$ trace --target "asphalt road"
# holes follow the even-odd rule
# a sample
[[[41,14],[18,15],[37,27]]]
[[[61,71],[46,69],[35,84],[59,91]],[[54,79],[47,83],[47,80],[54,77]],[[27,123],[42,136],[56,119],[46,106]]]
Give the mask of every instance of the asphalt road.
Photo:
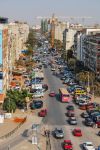
[[[68,116],[67,118],[65,114],[66,114],[67,110],[66,108],[68,104],[64,103],[61,103],[58,99],[58,95],[55,99],[55,97],[52,98],[48,96],[47,104],[48,110],[48,114],[46,118],[45,119],[44,124],[47,124],[49,127],[51,131],[51,142],[52,150],[59,150],[63,149],[62,146],[63,141],[65,139],[71,140],[73,144],[73,149],[76,150],[82,150],[81,144],[85,142],[86,141],[92,141],[96,148],[99,144],[100,146],[100,137],[97,136],[99,129],[94,129],[90,127],[86,127],[83,123],[84,118],[83,120],[80,116],[80,115],[82,112],[83,111],[79,110],[77,106],[73,104],[75,107],[75,112],[78,123],[77,125],[73,126],[68,124]],[[63,85],[60,79],[53,75],[51,70],[50,67],[49,67],[44,70],[44,74],[47,80],[49,87],[49,91],[52,90],[56,92],[57,95],[59,91],[58,91],[60,87],[64,87],[66,85]],[[53,131],[55,127],[63,128],[65,132],[65,136],[63,140],[58,140],[53,137],[52,134],[52,129]],[[74,137],[72,133],[72,132],[75,127],[77,127],[81,128],[83,135],[82,137]]]

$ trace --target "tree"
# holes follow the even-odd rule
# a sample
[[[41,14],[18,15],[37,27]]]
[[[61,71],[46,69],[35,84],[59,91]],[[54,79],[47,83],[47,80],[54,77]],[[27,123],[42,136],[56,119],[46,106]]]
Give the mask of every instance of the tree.
[[[67,63],[69,59],[72,58],[73,58],[73,50],[71,49],[67,51]]]
[[[7,111],[8,112],[15,112],[15,111],[17,107],[16,108],[16,103],[8,98],[6,98],[3,104],[3,109]]]
[[[36,45],[37,41],[35,37],[35,33],[33,29],[30,29],[30,30],[26,44],[26,46],[29,46],[29,44],[32,49],[35,45]]]
[[[61,51],[62,47],[62,42],[60,40],[56,40],[55,38],[54,43],[54,47],[55,47],[57,51]]]
[[[69,67],[72,69],[74,69],[75,72],[76,64],[76,60],[74,58],[70,58],[68,62]]]

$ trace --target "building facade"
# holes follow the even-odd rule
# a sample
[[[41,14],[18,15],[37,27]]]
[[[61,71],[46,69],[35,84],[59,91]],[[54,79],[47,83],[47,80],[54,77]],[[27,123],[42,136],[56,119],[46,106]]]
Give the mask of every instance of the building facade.
[[[71,49],[74,44],[74,35],[76,34],[76,30],[72,29],[65,29],[63,33],[63,42],[64,48],[66,51],[66,52],[70,49]]]
[[[94,34],[85,36],[84,41],[84,65],[86,66],[91,70],[99,77],[100,77],[100,33],[96,33]]]
[[[8,62],[9,64],[8,60],[9,62],[8,57],[8,52],[9,54],[8,47],[8,26],[5,24],[0,24],[0,93],[5,93],[9,86],[9,82],[8,84],[9,78],[9,71]]]
[[[63,42],[63,34],[64,30],[69,28],[69,22],[65,23],[67,22],[58,22],[55,26],[55,37],[53,37],[57,40],[61,40],[59,41]]]

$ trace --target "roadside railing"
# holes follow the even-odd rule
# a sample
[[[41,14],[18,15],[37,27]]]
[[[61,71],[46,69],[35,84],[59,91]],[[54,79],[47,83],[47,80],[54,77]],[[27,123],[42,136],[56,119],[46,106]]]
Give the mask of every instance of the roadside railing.
[[[25,117],[21,123],[14,129],[8,133],[0,137],[0,139],[4,139],[9,137],[17,131],[26,121],[27,117]]]

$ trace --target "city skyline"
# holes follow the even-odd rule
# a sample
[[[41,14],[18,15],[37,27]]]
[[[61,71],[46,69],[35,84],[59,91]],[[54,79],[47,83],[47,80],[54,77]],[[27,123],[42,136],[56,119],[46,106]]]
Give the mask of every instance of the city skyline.
[[[64,1],[58,0],[42,0],[44,1],[39,0],[35,1],[31,0],[30,1],[26,0],[16,0],[18,1],[12,0],[7,0],[9,1],[4,0],[0,0],[0,5],[2,6],[0,10],[0,16],[4,17],[8,17],[10,21],[18,20],[21,21],[27,21],[30,25],[37,24],[41,21],[35,18],[38,16],[52,16],[53,12],[56,16],[70,16],[74,17],[75,16],[84,17],[84,16],[88,17],[88,16],[93,18],[91,19],[87,19],[83,22],[86,24],[98,24],[100,23],[99,12],[100,1],[96,0],[95,1],[93,0],[73,0],[62,0]],[[82,23],[82,20],[76,19],[72,20],[75,22]],[[70,21],[67,19],[63,20],[66,21]]]

